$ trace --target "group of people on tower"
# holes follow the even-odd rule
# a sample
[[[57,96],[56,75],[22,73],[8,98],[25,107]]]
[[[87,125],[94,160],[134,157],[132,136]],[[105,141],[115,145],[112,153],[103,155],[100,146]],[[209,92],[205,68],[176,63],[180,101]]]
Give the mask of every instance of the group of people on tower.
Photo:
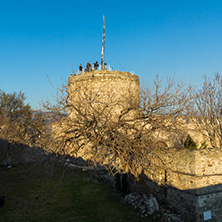
[[[92,67],[90,63],[91,62],[88,62],[84,71],[87,72],[91,72],[93,70],[97,70],[99,66],[98,61],[97,60],[94,64],[93,62],[93,69]],[[80,64],[79,69],[80,72],[83,72],[83,69],[82,64]]]
[[[91,62],[88,62],[85,69],[83,71],[83,67],[82,64],[80,64],[79,69],[79,71],[80,73],[84,71],[85,72],[91,72],[93,70],[98,70],[99,66],[98,62],[97,60],[94,64],[93,62],[93,68],[90,63]],[[108,64],[104,63],[104,66]]]

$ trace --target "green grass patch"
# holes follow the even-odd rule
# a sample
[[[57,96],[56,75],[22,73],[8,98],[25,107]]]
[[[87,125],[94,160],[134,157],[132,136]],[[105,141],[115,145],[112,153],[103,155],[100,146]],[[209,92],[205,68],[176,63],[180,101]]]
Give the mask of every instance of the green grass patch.
[[[26,221],[30,222],[49,221],[57,222],[62,221],[68,222],[69,221],[97,222],[112,221],[127,221],[131,222],[140,221],[154,221],[150,218],[141,218],[140,213],[134,210],[131,206],[125,205],[120,203],[120,198],[113,193],[107,186],[91,177],[88,172],[68,169],[63,180],[61,180],[62,171],[62,167],[56,167],[52,178],[48,178],[44,172],[44,168],[39,169],[31,165],[19,165],[8,169],[5,167],[0,167],[0,196],[5,196],[5,205],[0,210],[0,222],[21,222]]]

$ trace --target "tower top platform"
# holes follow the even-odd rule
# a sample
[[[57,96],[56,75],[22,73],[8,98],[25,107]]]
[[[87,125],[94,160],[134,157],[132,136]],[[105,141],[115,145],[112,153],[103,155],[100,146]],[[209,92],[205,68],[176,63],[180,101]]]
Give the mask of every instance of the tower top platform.
[[[92,81],[92,78],[96,80],[97,79],[118,79],[118,78],[122,80],[125,79],[129,79],[127,80],[138,82],[139,84],[139,78],[137,75],[133,74],[130,73],[125,71],[123,72],[117,70],[113,71],[111,71],[104,69],[106,70],[93,70],[89,72],[83,72],[80,74],[72,74],[69,78],[69,82],[73,80],[76,81],[86,80],[86,79],[90,80],[91,79]]]

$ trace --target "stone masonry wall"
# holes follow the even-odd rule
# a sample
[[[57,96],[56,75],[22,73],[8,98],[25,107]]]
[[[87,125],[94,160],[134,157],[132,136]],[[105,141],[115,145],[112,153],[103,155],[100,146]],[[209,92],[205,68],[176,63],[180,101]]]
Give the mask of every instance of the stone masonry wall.
[[[133,74],[126,72],[113,71],[103,70],[96,70],[89,72],[84,72],[78,75],[71,75],[68,82],[69,92],[69,99],[71,104],[79,106],[84,103],[84,98],[88,98],[95,103],[99,104],[99,103],[103,102],[109,103],[111,107],[113,103],[114,104],[118,104],[115,109],[118,113],[124,108],[126,108],[129,104],[131,102],[139,104],[139,77]]]
[[[157,149],[145,158],[147,160],[143,167],[143,173],[151,180],[160,185],[166,183],[165,194],[167,201],[184,214],[184,221],[222,221],[222,151],[218,149],[210,149],[190,150],[182,148],[175,148],[163,149]],[[107,102],[107,104],[115,104],[114,113],[118,113],[128,106],[129,102],[139,103],[139,80],[138,76],[125,72],[102,70],[95,70],[91,72],[84,72],[78,75],[71,75],[68,82],[69,90],[69,100],[70,104],[79,107],[86,105],[89,99],[99,107],[100,103]],[[208,142],[201,133],[196,130],[195,126],[190,123],[183,116],[176,120],[181,127],[188,130],[184,135],[184,141],[188,134],[190,135],[199,149],[203,143]],[[176,135],[173,141],[167,141],[170,137],[164,134],[159,140],[171,147],[178,143]],[[142,173],[142,169],[138,169],[138,174]],[[146,183],[148,185],[155,183]],[[88,111],[86,106],[86,113]],[[211,146],[207,143],[208,147]]]
[[[222,151],[218,149],[190,150],[176,148],[172,149],[161,149],[156,152],[156,157],[152,156],[149,170],[148,166],[146,171],[144,171],[147,177],[158,183],[166,181],[167,188],[166,197],[169,202],[184,214],[185,221],[204,221],[211,216],[211,220],[207,221],[222,221]]]

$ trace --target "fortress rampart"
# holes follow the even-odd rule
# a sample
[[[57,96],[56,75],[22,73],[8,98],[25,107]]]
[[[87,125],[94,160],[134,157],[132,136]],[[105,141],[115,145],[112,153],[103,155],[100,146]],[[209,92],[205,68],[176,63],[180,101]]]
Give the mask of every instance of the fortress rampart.
[[[178,130],[181,130],[183,137],[174,135],[170,135],[159,132],[157,136],[159,143],[166,144],[166,148],[156,149],[152,153],[147,155],[144,162],[143,169],[138,168],[138,174],[143,173],[148,179],[146,185],[161,199],[161,195],[176,208],[184,214],[185,221],[222,221],[222,215],[222,151],[219,149],[209,149],[210,144],[200,131],[197,131],[198,118],[187,119],[186,117],[181,116],[175,119],[169,120],[168,124],[177,122]],[[85,100],[89,99],[95,104],[99,106],[100,102],[115,103],[119,104],[115,107],[115,111],[119,113],[123,109],[127,107],[130,102],[134,102],[135,104],[139,104],[139,77],[135,75],[125,72],[102,70],[96,70],[89,72],[84,72],[78,75],[71,75],[68,82],[69,90],[69,101],[71,105],[78,107],[88,106]],[[195,150],[184,149],[184,143],[188,135],[190,136],[197,145]],[[165,184],[164,188],[164,194],[159,191],[162,184]],[[202,144],[206,144],[205,149],[198,149],[203,148]]]
[[[177,209],[184,214],[185,221],[204,221],[204,215],[211,214],[212,220],[208,221],[221,221],[222,215],[222,161],[222,151],[219,149],[210,149],[192,150],[176,148],[171,148],[167,149],[162,149],[156,150],[156,155],[149,156],[146,158],[150,160],[149,166],[145,166],[144,174],[152,181],[159,183],[165,183],[165,198]],[[147,186],[152,187],[153,182],[148,182]],[[157,190],[153,191],[158,193],[158,186],[156,186]]]

